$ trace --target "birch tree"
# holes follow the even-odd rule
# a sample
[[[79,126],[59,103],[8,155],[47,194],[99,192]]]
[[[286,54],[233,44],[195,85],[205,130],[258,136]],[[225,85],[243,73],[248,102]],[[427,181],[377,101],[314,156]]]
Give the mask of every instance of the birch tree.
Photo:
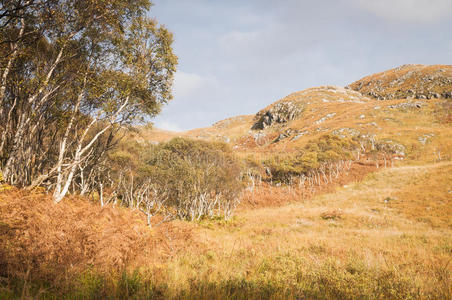
[[[55,202],[61,201],[75,181],[82,178],[80,172],[94,167],[114,142],[116,134],[122,126],[153,116],[159,112],[160,106],[171,99],[171,86],[177,60],[171,49],[172,34],[154,20],[146,16],[152,4],[146,0],[112,1],[92,0],[19,0],[2,3],[0,7],[0,104],[0,166],[6,182],[17,186],[30,188],[46,184],[53,192]]]

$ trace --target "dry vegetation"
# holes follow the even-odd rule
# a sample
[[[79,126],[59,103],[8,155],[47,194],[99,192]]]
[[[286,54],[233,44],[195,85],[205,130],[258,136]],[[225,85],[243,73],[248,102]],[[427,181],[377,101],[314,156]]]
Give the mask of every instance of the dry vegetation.
[[[452,93],[452,86],[450,86],[452,67],[448,65],[425,66],[421,65],[409,65],[366,77],[352,84],[347,88],[328,86],[313,88],[291,94],[265,108],[256,114],[227,119],[216,123],[212,126],[179,133],[179,136],[215,141],[225,141],[231,144],[237,154],[244,156],[254,154],[261,160],[265,160],[274,153],[283,152],[290,152],[323,135],[341,130],[340,135],[359,135],[372,136],[376,139],[390,139],[405,146],[416,159],[428,157],[428,160],[434,160],[433,152],[452,153],[452,136],[449,129],[451,114],[450,99],[443,97],[444,93]],[[368,89],[377,89],[382,92],[391,93],[392,89],[406,91],[425,79],[425,92],[431,91],[430,85],[442,89],[437,91],[440,98],[425,99],[412,97],[397,98],[383,101],[366,96],[367,90],[354,91],[355,85],[361,82]],[[297,107],[303,107],[302,112],[295,118],[282,123],[276,123],[261,130],[250,130],[260,116],[280,103],[292,103]],[[167,141],[174,137],[174,133],[161,134],[159,130],[142,129],[142,133],[151,140],[159,141]],[[405,75],[408,79],[400,80],[400,85],[392,82]],[[428,134],[426,143],[422,144],[418,141]],[[157,138],[151,138],[155,131]]]
[[[261,299],[452,299],[452,134],[450,118],[450,99],[394,99],[382,101],[361,95],[368,92],[327,86],[294,93],[267,107],[254,116],[242,116],[221,121],[210,127],[175,134],[144,126],[127,135],[110,156],[110,176],[115,183],[119,178],[128,184],[101,208],[98,193],[94,192],[85,197],[71,196],[56,206],[50,197],[39,190],[25,192],[6,185],[0,186],[0,298],[55,298]],[[163,210],[153,209],[150,229],[142,212],[147,202],[136,201],[147,187],[161,188],[165,203],[175,202],[167,209],[174,212],[178,203],[192,199],[215,199],[233,187],[232,201],[245,183],[246,187],[233,217],[226,220],[224,215],[204,213],[194,218],[187,214],[165,223]],[[411,72],[399,89],[408,89],[414,80],[435,74],[450,74],[450,66],[406,66],[360,80],[392,94],[389,84],[405,73]],[[250,129],[267,115],[262,131]],[[176,139],[168,143],[162,143],[179,136],[204,140]],[[157,195],[150,193],[146,199],[150,204]],[[109,198],[113,193],[107,189],[104,197]],[[296,113],[287,112],[292,107],[298,108]],[[451,88],[443,84],[444,91],[449,92]]]
[[[196,223],[178,221],[160,226],[150,232],[141,216],[122,207],[102,207],[74,198],[48,209],[51,200],[42,195],[12,191],[1,194],[0,202],[2,242],[2,275],[3,287],[0,295],[7,298],[13,295],[59,297],[63,293],[68,297],[104,297],[209,298],[325,298],[425,298],[450,299],[452,291],[452,225],[450,221],[452,202],[450,197],[452,165],[449,161],[430,165],[390,168],[368,175],[364,180],[341,187],[332,192],[279,207],[242,209],[232,221],[206,220]],[[434,189],[426,189],[423,179],[435,178],[438,174],[445,174],[444,181],[433,181]],[[285,197],[285,193],[274,193],[274,198]]]
[[[419,99],[444,98],[452,98],[452,70],[450,65],[405,65],[379,73],[368,76],[349,85],[349,87],[371,97],[379,99],[388,99],[415,98]]]
[[[275,186],[269,183],[262,183],[253,189],[249,188],[243,194],[240,205],[240,208],[252,208],[275,207],[310,199],[316,195],[327,193],[334,192],[336,188],[342,186],[355,182],[359,182],[368,174],[377,170],[375,164],[363,161],[356,161],[358,162],[353,162],[349,169],[339,177],[334,179],[327,184],[316,185],[314,189],[307,185],[299,186],[297,181],[294,185]]]

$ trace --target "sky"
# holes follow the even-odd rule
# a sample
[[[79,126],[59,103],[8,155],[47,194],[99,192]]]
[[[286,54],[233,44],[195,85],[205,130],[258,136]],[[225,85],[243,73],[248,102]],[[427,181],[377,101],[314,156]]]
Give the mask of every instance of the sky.
[[[315,86],[328,85],[344,86],[365,76],[406,64],[452,64],[452,0],[220,0],[153,0],[154,5],[149,14],[175,34],[173,48],[180,61],[175,75],[173,89],[174,99],[162,109],[162,113],[153,120],[156,127],[167,130],[179,131],[209,126],[228,117],[254,113],[291,93]]]

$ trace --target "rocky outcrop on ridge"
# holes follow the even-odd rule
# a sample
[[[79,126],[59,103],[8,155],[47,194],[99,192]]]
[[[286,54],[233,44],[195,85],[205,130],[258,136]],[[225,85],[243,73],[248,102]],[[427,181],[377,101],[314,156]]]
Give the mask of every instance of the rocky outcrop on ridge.
[[[360,92],[364,95],[380,100],[399,99],[411,98],[414,99],[428,99],[443,98],[448,99],[452,98],[452,65],[404,65],[393,69],[365,77],[346,87]]]
[[[284,124],[290,121],[301,117],[304,110],[308,105],[318,103],[356,103],[360,104],[368,102],[369,98],[356,91],[336,86],[320,86],[293,93],[257,113],[254,118],[254,123],[251,129],[256,130],[261,130],[277,124]]]
[[[291,101],[285,102],[280,102],[276,104],[267,110],[261,111],[256,114],[255,118],[256,122],[253,124],[252,129],[255,130],[261,130],[276,123],[285,123],[296,118],[302,113],[303,107],[299,103],[295,103]]]

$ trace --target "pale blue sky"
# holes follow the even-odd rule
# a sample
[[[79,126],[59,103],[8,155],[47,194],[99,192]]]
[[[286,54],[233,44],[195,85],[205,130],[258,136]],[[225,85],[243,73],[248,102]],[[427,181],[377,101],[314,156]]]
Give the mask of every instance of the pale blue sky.
[[[174,50],[180,61],[174,84],[174,98],[154,121],[157,127],[172,130],[184,130],[211,125],[215,122],[232,116],[255,113],[262,108],[290,93],[310,87],[329,84],[344,86],[366,75],[409,63],[432,64],[452,64],[452,0],[280,0],[276,1],[264,0],[153,0],[154,4],[150,14],[172,31],[175,37]]]

